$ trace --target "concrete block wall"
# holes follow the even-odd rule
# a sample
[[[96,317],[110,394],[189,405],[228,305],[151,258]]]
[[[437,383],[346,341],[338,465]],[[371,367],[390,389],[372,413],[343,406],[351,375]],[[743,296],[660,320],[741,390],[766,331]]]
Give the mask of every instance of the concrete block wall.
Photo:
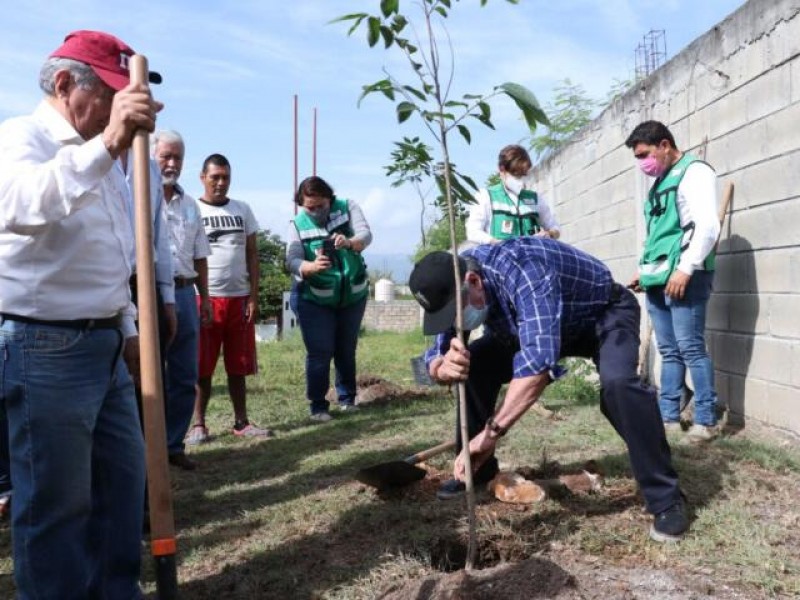
[[[605,260],[618,280],[625,283],[633,276],[644,237],[642,201],[651,182],[638,172],[624,141],[635,125],[646,119],[659,119],[671,127],[679,147],[705,158],[717,171],[721,188],[728,180],[735,185],[734,199],[721,237],[714,295],[709,305],[707,341],[714,360],[720,400],[739,415],[800,434],[800,317],[794,309],[800,307],[800,59],[800,2],[796,0],[749,0],[730,16],[688,46],[656,72],[611,105],[566,147],[537,168],[538,189],[554,203],[564,239]]]
[[[397,300],[386,302],[381,302],[370,300],[367,304],[362,326],[368,329],[399,332],[410,331],[421,326],[421,309],[415,300]]]

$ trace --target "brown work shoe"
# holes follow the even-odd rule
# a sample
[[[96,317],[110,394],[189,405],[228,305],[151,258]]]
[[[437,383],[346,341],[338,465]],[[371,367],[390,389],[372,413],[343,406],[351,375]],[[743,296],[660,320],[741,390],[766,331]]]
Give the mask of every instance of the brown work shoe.
[[[178,453],[174,454],[170,454],[168,458],[169,464],[176,466],[184,470],[191,471],[195,470],[197,468],[197,464],[186,456],[185,453]]]

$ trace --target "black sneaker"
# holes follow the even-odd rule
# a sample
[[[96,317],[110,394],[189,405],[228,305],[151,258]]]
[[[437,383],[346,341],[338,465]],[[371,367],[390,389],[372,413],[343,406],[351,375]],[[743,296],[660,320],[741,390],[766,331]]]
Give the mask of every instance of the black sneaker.
[[[663,543],[680,541],[690,525],[686,512],[685,500],[682,497],[680,500],[664,511],[656,515],[650,530],[650,538],[657,542]]]
[[[442,483],[438,490],[436,495],[439,500],[450,500],[462,497],[466,491],[466,484],[462,481],[454,479],[449,479]]]

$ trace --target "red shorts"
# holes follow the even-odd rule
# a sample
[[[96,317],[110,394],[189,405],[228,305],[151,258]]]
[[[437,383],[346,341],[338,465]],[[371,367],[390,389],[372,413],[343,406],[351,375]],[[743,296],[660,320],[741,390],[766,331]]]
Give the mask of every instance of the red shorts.
[[[225,370],[228,375],[249,375],[257,373],[257,367],[254,324],[247,322],[245,315],[248,296],[242,297],[211,297],[212,321],[209,325],[200,327],[199,344],[199,377],[204,378],[211,377],[215,370],[221,347],[224,353]],[[197,301],[200,307],[200,296]]]

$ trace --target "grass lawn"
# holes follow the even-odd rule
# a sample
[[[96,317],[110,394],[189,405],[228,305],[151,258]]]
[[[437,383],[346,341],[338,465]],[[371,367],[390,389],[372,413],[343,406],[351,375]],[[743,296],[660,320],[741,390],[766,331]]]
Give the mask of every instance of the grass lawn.
[[[466,537],[464,503],[435,500],[437,482],[449,474],[451,455],[429,460],[429,478],[400,491],[380,495],[352,479],[358,468],[403,457],[453,437],[455,404],[446,388],[414,390],[409,358],[425,348],[422,334],[365,334],[359,344],[359,373],[388,380],[390,394],[355,413],[334,413],[334,420],[326,424],[310,423],[304,393],[304,350],[299,338],[259,346],[260,374],[248,380],[250,417],[255,423],[275,429],[276,439],[259,441],[235,439],[231,433],[232,415],[223,376],[216,378],[208,422],[214,441],[189,451],[200,467],[192,473],[172,469],[182,598],[194,600],[244,598],[375,598],[394,591],[396,598],[429,596],[403,594],[403,585],[460,566]],[[664,546],[648,541],[649,520],[631,478],[624,446],[599,412],[595,386],[583,376],[588,370],[578,364],[571,376],[548,389],[545,405],[557,411],[558,420],[528,413],[503,442],[498,453],[503,469],[539,468],[557,460],[563,471],[577,471],[587,460],[595,460],[605,475],[605,485],[598,493],[548,500],[532,506],[505,505],[482,493],[478,500],[479,567],[532,560],[547,561],[575,574],[585,589],[580,597],[689,597],[681,591],[673,595],[592,595],[584,582],[590,569],[611,573],[653,572],[704,597],[739,598],[797,597],[800,593],[800,454],[794,446],[751,435],[748,428],[702,448],[687,446],[673,438],[673,456],[693,513],[692,529],[683,543]],[[0,598],[12,597],[10,534],[7,524],[0,527]],[[144,556],[144,589],[154,592],[152,561]],[[552,596],[529,593],[519,598]]]

